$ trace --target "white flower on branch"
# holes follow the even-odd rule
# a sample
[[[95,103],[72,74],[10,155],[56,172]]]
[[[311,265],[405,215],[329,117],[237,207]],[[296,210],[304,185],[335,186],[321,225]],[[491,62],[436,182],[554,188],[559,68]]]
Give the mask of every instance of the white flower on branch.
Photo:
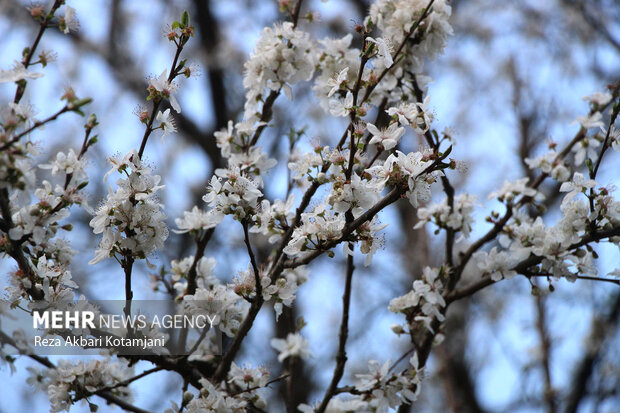
[[[397,145],[404,134],[406,130],[402,127],[398,127],[398,123],[391,123],[388,128],[385,128],[380,130],[373,124],[370,123],[366,125],[368,130],[373,136],[369,142],[371,144],[375,144],[382,145],[385,150],[389,150],[393,148]]]
[[[595,187],[597,183],[591,179],[585,179],[584,175],[578,172],[574,173],[572,181],[568,181],[563,183],[560,188],[560,192],[569,192],[563,199],[563,203],[569,202],[571,200],[576,196],[581,193],[586,193],[587,190]]]
[[[50,169],[52,174],[55,175],[59,172],[73,175],[72,179],[75,181],[80,181],[88,177],[87,176],[84,170],[85,164],[85,159],[78,159],[78,156],[73,149],[69,149],[68,153],[58,152],[55,159],[52,163],[38,165],[42,169]]]
[[[392,299],[388,307],[391,312],[398,313],[414,312],[423,316],[430,316],[435,318],[440,321],[444,321],[444,317],[440,310],[447,305],[441,293],[442,286],[439,279],[440,269],[425,267],[422,278],[414,281],[412,285],[412,290],[402,296]]]
[[[489,194],[488,199],[492,199],[497,198],[501,202],[512,202],[514,198],[520,195],[528,197],[533,197],[537,199],[542,199],[543,195],[536,190],[527,185],[529,179],[528,177],[519,179],[514,182],[504,181],[504,183],[500,189]]]
[[[122,158],[120,162],[112,161],[114,167],[109,173],[115,170],[122,171],[127,174],[127,178],[122,178],[117,181],[118,188],[114,191],[110,187],[106,201],[98,210],[90,223],[95,234],[103,233],[103,237],[94,258],[89,264],[95,264],[107,256],[112,256],[117,253],[130,252],[134,258],[144,258],[156,250],[161,249],[165,240],[168,236],[168,230],[165,223],[165,215],[155,197],[156,192],[164,186],[158,185],[161,178],[157,175],[152,175],[150,168],[144,166],[134,149]]]
[[[425,208],[419,208],[417,213],[420,220],[413,229],[422,228],[427,222],[434,222],[439,228],[450,228],[456,231],[461,231],[464,237],[468,239],[473,221],[472,213],[477,203],[476,197],[470,194],[462,194],[454,198],[454,208],[452,212],[445,198],[441,204],[435,204]]]
[[[573,146],[572,151],[576,154],[574,159],[576,167],[582,164],[586,158],[594,161],[598,158],[598,148],[602,143],[595,137],[590,137],[583,139],[575,145]]]
[[[377,54],[379,58],[382,62],[385,67],[388,68],[392,66],[394,62],[391,55],[391,48],[388,44],[385,39],[381,38],[376,39],[369,37],[366,39],[371,42],[376,44],[378,50]]]
[[[185,412],[190,413],[217,412],[232,412],[243,411],[247,403],[242,394],[238,397],[230,396],[227,391],[220,386],[216,386],[206,379],[200,379],[201,390],[199,396],[193,399],[188,403]]]
[[[559,160],[556,162],[558,155],[555,151],[551,151],[543,155],[533,158],[526,158],[525,162],[531,169],[538,168],[543,172],[550,175],[554,179],[560,182],[564,182],[570,178],[570,172],[563,161]]]
[[[78,30],[80,26],[78,20],[76,16],[76,10],[68,5],[65,8],[65,15],[59,18],[59,24],[60,28],[64,34],[68,34],[72,31],[74,32]]]
[[[33,117],[37,115],[37,111],[31,104],[25,103],[19,103],[9,102],[8,106],[9,106],[11,110],[14,114],[22,119],[26,123],[24,124],[30,125],[37,121]]]
[[[268,301],[273,299],[274,303],[274,309],[277,321],[282,312],[284,306],[290,307],[296,297],[295,295],[300,285],[306,280],[304,269],[298,269],[298,271],[287,271],[283,277],[277,278],[273,284],[267,276],[261,278],[263,300]],[[298,278],[298,272],[303,275]]]
[[[284,249],[285,253],[290,256],[294,256],[315,246],[319,246],[327,241],[334,240],[340,237],[345,224],[344,214],[335,214],[332,210],[328,209],[326,204],[322,204],[315,207],[312,212],[302,213],[301,218],[301,225],[294,230],[291,240]]]
[[[258,199],[262,196],[262,192],[258,188],[258,184],[242,174],[238,166],[234,166],[227,169],[220,169],[216,170],[216,176],[212,177],[210,184],[203,199],[211,208],[217,210],[216,214],[233,215],[236,219],[240,220],[249,215],[254,214],[258,204]]]
[[[314,71],[314,55],[312,51],[315,45],[310,38],[309,34],[295,28],[292,22],[286,22],[264,30],[261,35],[249,59],[244,66],[244,75],[243,84],[246,89],[245,119],[251,119],[258,110],[258,104],[264,96],[265,90],[277,91],[282,88],[290,96],[290,86],[300,81],[310,79]]]
[[[254,389],[265,387],[269,381],[270,375],[269,371],[262,367],[255,368],[245,367],[239,367],[236,363],[232,362],[228,382],[233,384],[243,390]]]
[[[327,86],[330,86],[331,88],[326,97],[331,97],[334,93],[340,89],[343,82],[347,81],[347,74],[349,70],[349,67],[346,67],[340,71],[334,78],[330,78],[327,82]]]
[[[41,73],[27,71],[23,64],[15,60],[12,70],[4,70],[0,69],[0,83],[12,82],[16,82],[21,80],[30,79],[35,79],[45,76]]]
[[[587,129],[592,128],[604,127],[604,123],[602,121],[602,114],[598,111],[586,116],[579,116],[570,124],[574,124],[576,123],[580,124],[583,128]]]
[[[164,112],[158,111],[155,119],[161,123],[157,126],[162,129],[162,135],[161,140],[162,138],[162,142],[166,136],[173,133],[177,131],[175,124],[174,119],[170,113],[170,109],[166,109]]]
[[[332,398],[327,405],[325,412],[328,413],[338,413],[361,412],[368,412],[369,410],[368,403],[363,400],[361,396],[355,396],[346,400],[339,398]],[[319,407],[317,403],[316,407],[305,404],[300,404],[297,409],[303,413],[315,413],[317,408]]]
[[[271,346],[279,352],[278,359],[281,362],[290,357],[298,357],[305,360],[312,356],[312,354],[308,348],[309,344],[307,340],[299,333],[289,333],[285,339],[279,339],[275,338],[270,341]]]
[[[596,105],[601,106],[607,105],[612,99],[613,97],[610,93],[606,92],[595,92],[591,94],[583,97],[582,99]]]
[[[396,107],[391,107],[385,111],[391,116],[396,115],[401,125],[405,126],[412,125],[416,125],[416,119],[418,115],[418,104],[412,103],[402,102]]]
[[[340,117],[344,117],[348,116],[353,107],[353,95],[349,90],[346,95],[344,100],[336,98],[332,98],[329,102],[329,107],[330,113],[334,116]]]
[[[250,232],[254,232],[269,236],[268,241],[272,243],[276,242],[286,231],[286,226],[289,225],[294,217],[292,210],[295,198],[293,194],[290,194],[285,203],[279,199],[274,201],[273,205],[266,199],[262,200],[259,210],[253,218],[255,225],[250,228]]]
[[[480,251],[474,254],[475,261],[483,276],[489,276],[494,281],[498,281],[504,278],[509,279],[515,276],[517,273],[513,268],[518,262],[527,257],[528,253],[527,250],[511,251],[500,251],[494,246],[489,252]]]
[[[196,206],[194,206],[191,211],[184,211],[183,218],[176,218],[175,223],[179,229],[177,230],[173,230],[173,232],[181,234],[187,232],[213,228],[222,221],[223,215],[214,210],[206,211],[201,210]]]
[[[200,277],[197,281],[198,287],[193,295],[187,295],[183,296],[183,300],[185,311],[189,314],[211,314],[214,318],[213,325],[218,327],[225,334],[230,337],[234,336],[247,312],[246,302],[237,294],[233,290],[232,286],[221,285],[214,277]]]
[[[181,113],[181,108],[174,94],[177,90],[177,85],[172,82],[168,81],[168,71],[164,70],[157,78],[152,78],[149,80],[149,84],[148,88],[150,93],[157,92],[163,97],[169,100],[172,107],[177,113]]]
[[[428,1],[422,0],[378,0],[371,5],[368,18],[378,27],[382,38],[394,45],[398,45],[402,43],[414,24],[422,13],[422,9],[428,5]],[[452,35],[452,27],[448,21],[451,14],[451,8],[445,0],[438,0],[433,3],[432,10],[422,27],[418,29],[421,39],[420,43],[407,47],[406,52],[408,65],[412,71],[421,72],[424,59],[433,59],[444,49],[448,35]]]

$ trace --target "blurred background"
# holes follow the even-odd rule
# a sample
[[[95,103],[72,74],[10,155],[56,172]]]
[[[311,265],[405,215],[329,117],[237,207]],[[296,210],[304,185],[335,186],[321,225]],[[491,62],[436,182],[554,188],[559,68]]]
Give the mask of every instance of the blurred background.
[[[77,10],[81,30],[66,36],[54,29],[47,31],[39,48],[55,52],[58,59],[44,70],[46,77],[29,83],[26,97],[44,117],[62,107],[60,97],[70,84],[79,96],[95,98],[88,110],[97,113],[99,143],[88,151],[90,205],[96,207],[108,191],[101,177],[108,170],[107,157],[138,147],[144,130],[135,113],[145,103],[147,79],[169,67],[175,47],[164,38],[164,28],[187,8],[197,32],[184,52],[188,62],[200,64],[201,76],[179,81],[182,112],[176,116],[178,133],[161,142],[155,135],[147,145],[146,158],[166,186],[161,196],[171,229],[175,219],[194,205],[205,206],[201,199],[214,168],[224,166],[212,133],[239,119],[244,107],[243,66],[262,28],[282,19],[275,0],[152,0],[148,1],[94,0],[67,2]],[[544,153],[551,141],[564,145],[580,128],[570,122],[589,111],[583,96],[602,90],[620,78],[620,3],[614,0],[462,0],[452,1],[454,33],[442,57],[426,65],[436,130],[449,129],[456,143],[451,156],[464,164],[450,176],[458,192],[477,194],[480,203],[472,235],[474,239],[489,229],[483,218],[500,204],[486,199],[504,180],[537,174],[527,168],[523,159]],[[503,282],[451,306],[445,327],[445,341],[435,349],[427,367],[421,397],[410,410],[418,412],[620,412],[620,287],[586,281],[554,283],[555,292],[534,297],[529,280],[519,277]],[[391,333],[390,325],[404,321],[387,310],[389,300],[408,291],[425,266],[443,263],[442,237],[433,236],[433,228],[414,230],[416,213],[405,200],[382,212],[385,243],[368,269],[358,265],[354,278],[347,370],[341,384],[351,383],[354,374],[367,370],[367,360],[394,360],[409,349],[408,339]],[[314,355],[308,364],[298,366],[297,401],[312,402],[322,394],[333,372],[345,271],[340,249],[333,260],[325,257],[311,265],[308,282],[300,288],[294,305],[276,323],[272,309],[264,308],[242,350],[241,359],[254,365],[264,364],[276,378],[281,367],[268,340],[274,336],[285,337],[296,317],[303,316],[308,325],[303,331]],[[313,97],[310,81],[294,87],[294,104],[282,97],[276,102],[272,126],[266,130],[260,144],[281,163],[266,176],[266,196],[271,200],[285,196],[289,130],[306,127],[299,148],[306,151],[315,142],[333,146],[347,125],[326,115]],[[72,273],[83,294],[92,299],[123,299],[123,271],[111,258],[95,266],[87,265],[100,238],[92,235],[86,212],[73,210],[74,230],[67,237],[78,252]],[[303,19],[299,25],[317,38],[345,36],[365,16],[370,0],[305,0],[301,15],[312,12],[314,23]],[[0,68],[8,69],[35,37],[37,28],[26,9],[28,1],[0,0]],[[47,398],[25,383],[29,360],[19,359],[14,374],[5,364],[0,371],[0,412],[47,411]],[[205,254],[216,259],[215,275],[229,281],[248,265],[239,224],[230,220],[219,226]],[[171,400],[180,401],[182,381],[177,375],[161,372],[133,384],[135,405],[162,412]],[[79,149],[84,120],[70,113],[38,133],[42,163],[59,150]],[[194,254],[193,242],[188,236],[171,233],[166,249],[150,260],[169,269],[170,261]],[[134,270],[135,299],[152,299],[163,296],[151,287],[148,268],[143,263]],[[619,183],[618,154],[610,151],[601,166],[599,182],[612,188]],[[618,249],[599,244],[601,275],[620,266]],[[547,193],[545,224],[554,224],[561,199],[552,183],[542,189]],[[401,143],[403,151],[415,150],[423,143],[411,133]],[[270,252],[267,240],[256,236],[252,241],[262,257]],[[11,101],[15,85],[2,84],[0,103]],[[15,265],[6,259],[0,263],[2,286]],[[268,411],[284,411],[284,406],[274,399]],[[438,202],[444,197],[439,187],[435,191]],[[87,411],[89,407],[76,405],[74,411]],[[547,293],[547,282],[539,285]]]

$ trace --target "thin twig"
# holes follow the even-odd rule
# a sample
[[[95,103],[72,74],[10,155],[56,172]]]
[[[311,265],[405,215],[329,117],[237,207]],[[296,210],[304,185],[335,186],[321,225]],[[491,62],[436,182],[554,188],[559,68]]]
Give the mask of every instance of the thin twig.
[[[5,143],[0,147],[0,151],[3,151],[9,148],[18,141],[24,136],[30,133],[36,129],[50,122],[55,120],[64,113],[72,111],[75,108],[70,108],[69,104],[65,106],[55,113],[47,118],[41,121],[34,122],[33,125],[20,133],[16,135],[10,140]]]
[[[54,17],[56,10],[65,2],[62,0],[55,0],[49,12],[45,15],[40,23],[40,28],[35,39],[33,43],[30,47],[28,53],[21,62],[25,69],[26,69],[31,65],[31,61],[34,55],[45,30],[49,27],[49,20]],[[22,98],[25,91],[27,85],[27,81],[25,79],[22,84],[18,85],[14,98],[13,103],[19,103]]]

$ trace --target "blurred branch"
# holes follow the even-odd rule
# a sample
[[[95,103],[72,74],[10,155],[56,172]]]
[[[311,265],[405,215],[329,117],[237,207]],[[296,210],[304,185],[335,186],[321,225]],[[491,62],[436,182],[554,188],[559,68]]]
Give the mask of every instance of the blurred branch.
[[[207,55],[215,55],[220,47],[220,35],[219,22],[213,17],[210,0],[193,0],[196,14],[195,22],[196,22],[202,45]],[[216,131],[226,127],[230,114],[226,98],[227,94],[224,79],[224,73],[221,67],[214,64],[207,64],[207,67],[211,105],[214,112],[215,123],[213,129]],[[217,163],[213,157],[214,165],[220,166],[222,163],[221,158]]]
[[[544,295],[540,294],[534,297],[536,308],[536,314],[537,320],[536,325],[539,337],[541,350],[541,358],[540,362],[543,370],[545,382],[544,396],[546,403],[548,412],[553,413],[557,412],[557,404],[555,394],[552,383],[551,370],[551,341],[549,334],[546,317],[546,307],[545,305],[546,299]]]
[[[617,291],[611,301],[610,310],[608,314],[597,317],[593,320],[587,343],[584,347],[585,351],[582,359],[576,365],[577,367],[573,373],[573,377],[569,386],[570,391],[566,397],[566,406],[564,410],[565,413],[576,413],[586,393],[588,382],[594,371],[595,366],[601,356],[601,350],[606,337],[615,330],[612,326],[617,326],[620,321],[620,293]]]
[[[580,13],[583,19],[593,31],[597,33],[613,47],[620,52],[620,42],[613,36],[611,31],[602,20],[598,18],[588,10],[589,3],[588,1],[574,0],[563,0],[562,3]]]

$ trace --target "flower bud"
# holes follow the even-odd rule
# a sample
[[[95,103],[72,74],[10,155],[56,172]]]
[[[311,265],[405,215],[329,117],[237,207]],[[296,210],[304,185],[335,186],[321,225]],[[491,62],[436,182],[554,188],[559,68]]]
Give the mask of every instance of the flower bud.
[[[392,324],[390,328],[395,334],[400,335],[405,333],[404,329],[403,329],[402,325],[398,324]]]
[[[188,403],[194,398],[194,394],[189,391],[185,391],[183,394],[183,403]]]

